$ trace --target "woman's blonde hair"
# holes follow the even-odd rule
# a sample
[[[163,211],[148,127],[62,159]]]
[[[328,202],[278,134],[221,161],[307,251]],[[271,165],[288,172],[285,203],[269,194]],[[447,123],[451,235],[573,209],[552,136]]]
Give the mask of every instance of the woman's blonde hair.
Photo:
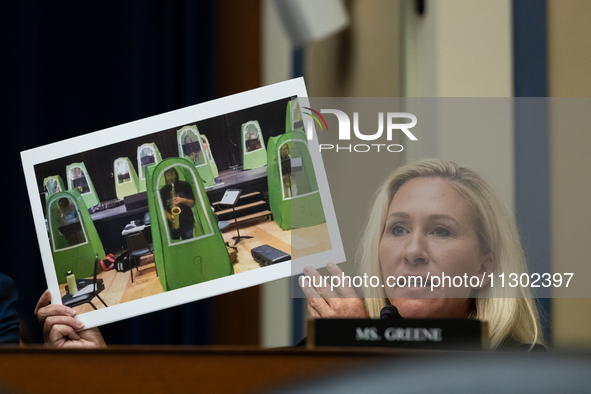
[[[499,196],[486,180],[474,171],[459,166],[453,162],[435,159],[427,159],[397,169],[386,179],[374,196],[373,205],[361,243],[358,262],[361,272],[371,276],[382,277],[381,267],[378,254],[379,245],[385,226],[388,209],[393,197],[403,184],[411,179],[425,177],[446,179],[465,198],[471,210],[482,254],[493,253],[495,261],[495,276],[504,273],[520,273],[528,272],[516,225],[506,210]],[[529,288],[502,286],[491,287],[490,284],[480,290],[475,301],[475,309],[469,318],[487,321],[489,330],[489,347],[494,349],[505,341],[527,344],[543,343],[538,312]],[[366,306],[371,317],[378,318],[383,307],[389,303],[384,288],[367,287],[364,292]]]

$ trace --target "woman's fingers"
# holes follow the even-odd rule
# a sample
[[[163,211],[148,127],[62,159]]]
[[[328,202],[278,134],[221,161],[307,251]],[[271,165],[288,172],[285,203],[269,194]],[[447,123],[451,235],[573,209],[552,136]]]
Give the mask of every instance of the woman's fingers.
[[[34,314],[35,313],[39,320],[39,316],[38,314],[39,310],[49,305],[51,298],[51,294],[49,290],[46,290],[42,295],[39,300],[35,308]],[[40,319],[40,323],[43,324],[43,323]]]
[[[312,317],[315,314],[309,309],[312,308],[316,313],[318,318],[328,315],[330,311],[330,307],[326,300],[318,293],[317,289],[312,286],[309,286],[307,282],[304,278],[304,276],[300,276],[299,281],[302,289],[308,300],[308,308]]]
[[[358,298],[356,292],[351,286],[350,280],[347,280],[343,274],[343,272],[335,263],[329,262],[326,267],[329,273],[334,277],[338,278],[338,282],[336,279],[333,283],[339,285],[335,287],[343,298]]]
[[[307,305],[307,307],[310,317],[314,319],[317,319],[322,317],[315,308],[311,305],[310,300],[308,300]]]
[[[321,296],[316,288],[308,285],[308,281],[302,276],[300,276],[300,286],[302,289],[308,300],[308,305],[312,306],[318,313],[322,315],[326,315],[329,311],[330,307],[326,299]]]
[[[45,321],[50,317],[55,316],[67,316],[72,317],[76,315],[76,311],[74,309],[67,307],[63,305],[56,304],[54,305],[48,305],[41,308],[36,311],[36,314],[40,324],[45,325]]]
[[[301,276],[299,279],[300,286],[308,299],[308,310],[312,318],[364,318],[368,316],[363,303],[357,296],[353,288],[347,283],[343,283],[343,271],[333,263],[328,263],[327,268],[331,276],[323,278],[314,267],[306,266],[304,269],[305,276]]]
[[[69,326],[73,329],[77,331],[84,329],[84,323],[72,317],[66,316],[50,316],[45,319],[45,322],[43,328],[44,334],[49,333],[54,326]]]
[[[37,304],[35,310],[35,314],[41,308],[48,305],[50,303],[51,295],[50,291],[47,288],[44,293],[41,296]]]
[[[306,266],[303,271],[306,276],[311,279],[304,281],[305,285],[310,285],[314,287],[317,291],[320,296],[328,300],[334,298],[339,298],[339,295],[335,291],[331,289],[331,282],[329,278],[324,278],[319,274],[317,270],[310,266]]]
[[[317,290],[311,284],[311,277],[303,276],[303,275],[298,278],[299,285],[307,298],[321,298],[321,297]]]
[[[50,347],[62,347],[66,342],[66,338],[69,338],[71,340],[77,340],[81,339],[75,329],[70,326],[66,325],[58,325],[53,326],[48,334],[47,339],[45,342],[45,346]]]
[[[59,304],[54,305],[50,304],[51,298],[51,294],[49,290],[46,290],[42,295],[39,300],[37,304],[34,312],[40,324],[44,325],[47,318],[51,316],[75,316],[77,312],[73,309]]]

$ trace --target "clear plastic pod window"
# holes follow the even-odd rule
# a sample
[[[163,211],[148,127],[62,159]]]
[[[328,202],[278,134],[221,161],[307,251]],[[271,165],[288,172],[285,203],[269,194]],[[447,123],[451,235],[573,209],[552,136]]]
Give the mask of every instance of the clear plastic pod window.
[[[146,191],[146,166],[153,164],[157,164],[162,161],[161,155],[155,143],[146,143],[138,147],[137,152],[138,171],[139,185],[139,191],[141,192]]]
[[[215,178],[219,177],[219,172],[211,151],[211,146],[208,139],[207,138],[204,134],[201,134],[201,137],[202,145],[211,168],[214,179]]]
[[[307,227],[322,223],[325,219],[317,183],[312,162],[309,151],[305,134],[299,131],[294,131],[275,137],[270,138],[269,143],[268,173],[269,197],[271,208],[275,220],[282,229],[300,228]]]
[[[66,189],[62,179],[60,175],[53,175],[55,176],[50,176],[44,179],[43,183],[45,188],[46,194],[46,202],[53,195],[57,193],[65,191]]]
[[[113,165],[114,167],[114,179],[117,198],[120,200],[127,196],[139,193],[139,180],[136,172],[129,158],[125,157],[120,157],[115,160]]]
[[[77,278],[86,278],[93,275],[95,256],[99,254],[99,258],[104,259],[105,255],[102,244],[99,238],[82,196],[74,190],[54,194],[47,200],[47,218],[50,244],[57,276],[59,283],[66,283],[66,272],[72,271]]]
[[[182,158],[169,158],[156,165],[152,165],[147,168],[147,188],[155,262],[157,266],[160,281],[165,292],[233,274],[233,270],[223,238],[215,220],[203,183],[196,168],[189,160]]]
[[[68,187],[68,190],[76,190],[82,196],[87,207],[92,207],[100,204],[99,199],[87,170],[83,162],[79,163],[73,163],[66,167]]]
[[[265,166],[267,163],[267,153],[263,136],[259,123],[255,120],[251,120],[243,124],[241,128],[241,135],[243,159],[243,170],[253,169]]]
[[[204,183],[205,188],[215,184],[214,177],[210,163],[210,155],[208,156],[198,129],[195,125],[189,125],[177,130],[177,140],[179,151],[179,157],[188,159],[197,169]]]

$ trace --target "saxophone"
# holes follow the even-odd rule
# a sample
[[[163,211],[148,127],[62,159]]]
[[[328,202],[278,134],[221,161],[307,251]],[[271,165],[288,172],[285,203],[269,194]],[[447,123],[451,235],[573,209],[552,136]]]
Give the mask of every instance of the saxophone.
[[[172,225],[173,229],[178,229],[180,225],[179,217],[181,212],[181,209],[177,206],[175,206],[173,201],[175,196],[175,188],[174,183],[172,183],[171,194],[171,203]]]

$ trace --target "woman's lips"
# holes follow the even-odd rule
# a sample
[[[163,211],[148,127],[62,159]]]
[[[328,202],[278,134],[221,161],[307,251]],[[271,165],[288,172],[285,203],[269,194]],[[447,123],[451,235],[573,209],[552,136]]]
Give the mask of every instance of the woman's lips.
[[[416,275],[411,274],[407,275],[402,275],[398,277],[406,277],[406,286],[399,286],[398,284],[403,281],[397,280],[396,287],[412,288],[416,288],[431,287],[431,278],[430,274],[428,275]]]
[[[390,282],[389,291],[395,291],[397,297],[405,298],[428,297],[432,296],[435,293],[439,293],[440,288],[434,287],[432,289],[431,275],[430,273],[426,274],[405,274],[396,276],[397,280],[396,283]],[[397,279],[403,277],[406,279]],[[405,286],[399,286],[399,283],[403,285]],[[396,284],[393,287],[392,284]]]

